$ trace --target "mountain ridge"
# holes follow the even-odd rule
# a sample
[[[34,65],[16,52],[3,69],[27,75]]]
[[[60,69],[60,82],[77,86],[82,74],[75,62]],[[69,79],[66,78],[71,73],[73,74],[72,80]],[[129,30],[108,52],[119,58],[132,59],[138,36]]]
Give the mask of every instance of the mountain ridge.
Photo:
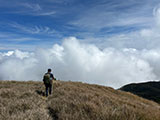
[[[132,83],[124,86],[119,89],[120,90],[133,93],[134,94],[147,99],[152,100],[158,103],[160,103],[160,81],[149,81],[151,82],[136,83]]]

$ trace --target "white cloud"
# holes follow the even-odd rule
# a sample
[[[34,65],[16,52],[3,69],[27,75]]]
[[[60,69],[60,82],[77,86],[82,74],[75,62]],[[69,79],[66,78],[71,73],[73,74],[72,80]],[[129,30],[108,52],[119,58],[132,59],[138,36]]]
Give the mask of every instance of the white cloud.
[[[133,29],[126,31],[128,32],[124,32],[122,28],[122,32],[115,33],[111,34],[106,32],[106,34],[103,34],[101,38],[101,36],[95,37],[88,37],[89,35],[84,39],[91,43],[93,43],[102,48],[109,47],[118,48],[133,48],[141,50],[146,49],[156,49],[160,48],[159,43],[160,45],[160,26],[159,22],[160,20],[159,5],[153,9],[153,17],[151,18],[152,20],[152,26],[148,27],[140,28],[136,30],[131,30]],[[111,32],[112,32],[112,31],[108,31]]]
[[[118,1],[114,0],[110,1],[99,0],[101,1],[97,1],[94,5],[92,5],[87,9],[80,14],[79,14],[77,18],[70,22],[70,24],[77,26],[82,29],[83,29],[96,32],[104,28],[108,27],[108,29],[111,29],[111,27],[134,27],[139,28],[151,26],[153,23],[152,10],[158,1],[156,0],[151,2],[151,1],[140,1],[136,0],[124,1],[125,0]]]
[[[54,11],[51,11],[47,12],[43,12],[36,15],[38,16],[50,16],[56,14],[56,12]]]
[[[32,34],[45,34],[46,36],[46,34],[51,36],[53,35],[56,36],[54,35],[58,36],[61,36],[60,33],[59,33],[54,29],[49,28],[51,27],[45,26],[27,26],[16,23],[10,23],[9,25],[14,28],[20,30],[20,31]],[[26,39],[28,39],[27,37]]]
[[[55,44],[52,48],[46,49],[38,49],[32,53],[28,52],[24,52],[17,50],[11,53],[13,54],[5,53],[0,53],[0,79],[3,80],[42,80],[42,77],[47,68],[52,68],[54,73],[56,77],[62,80],[82,81],[83,82],[94,83],[109,86],[116,88],[120,87],[128,83],[146,81],[160,79],[160,64],[157,64],[160,59],[160,50],[141,50],[141,51],[134,49],[130,49],[126,48],[124,49],[106,48],[103,50],[101,50],[92,44],[88,44],[80,43],[80,41],[73,37],[64,40],[62,45]]]
[[[12,27],[18,29],[25,32],[33,34],[37,34],[41,32],[42,31],[46,31],[46,29],[43,29],[43,30],[40,28],[36,26],[34,27],[29,27],[16,23],[11,23],[13,24],[8,24]]]
[[[25,3],[21,4],[21,5],[34,11],[38,11],[42,10],[42,9],[39,4],[32,4],[34,3],[30,4],[28,3]]]
[[[155,18],[156,22],[157,25],[160,26],[160,5],[157,5],[153,10],[153,14]]]
[[[12,9],[4,12],[4,13],[19,14],[27,15],[36,16],[52,16],[56,14],[56,11],[51,8],[48,8],[48,6],[46,7],[47,6],[43,4],[39,4],[42,2],[32,3],[34,2],[26,2],[20,1],[22,2],[14,1],[13,4],[11,0],[11,2],[5,2],[7,3],[3,2],[0,4],[0,8],[2,3],[5,6],[2,6],[7,8],[8,7]]]
[[[10,56],[14,54],[14,51],[9,51],[6,53],[1,54],[3,53],[0,54],[4,57],[5,56]]]

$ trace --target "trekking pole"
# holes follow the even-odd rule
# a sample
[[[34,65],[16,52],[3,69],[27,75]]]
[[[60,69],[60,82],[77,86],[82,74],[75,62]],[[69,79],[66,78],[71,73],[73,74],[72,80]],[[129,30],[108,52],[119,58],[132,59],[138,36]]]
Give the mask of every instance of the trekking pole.
[[[45,85],[43,80],[42,84],[41,89],[42,87],[42,96],[45,96],[45,91],[46,93],[45,89],[44,85]]]

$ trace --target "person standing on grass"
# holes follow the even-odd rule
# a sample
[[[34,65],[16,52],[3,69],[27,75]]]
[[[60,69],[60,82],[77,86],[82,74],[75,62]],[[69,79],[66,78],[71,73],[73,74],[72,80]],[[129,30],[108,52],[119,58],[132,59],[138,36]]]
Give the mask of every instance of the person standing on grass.
[[[48,68],[48,72],[44,74],[46,75],[43,76],[43,80],[45,87],[46,98],[48,95],[48,90],[50,95],[51,95],[52,91],[52,83],[54,82],[51,82],[55,79],[52,73],[50,72],[53,70],[49,69]]]

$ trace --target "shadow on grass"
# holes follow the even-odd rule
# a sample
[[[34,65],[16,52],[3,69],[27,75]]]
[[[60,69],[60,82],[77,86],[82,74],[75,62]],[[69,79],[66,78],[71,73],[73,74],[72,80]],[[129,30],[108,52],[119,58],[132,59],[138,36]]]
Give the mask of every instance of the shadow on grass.
[[[36,90],[36,92],[38,95],[45,96],[45,92],[44,92],[41,90]]]
[[[52,118],[52,120],[58,120],[58,111],[55,110],[50,107],[48,107],[49,113],[49,114]]]

